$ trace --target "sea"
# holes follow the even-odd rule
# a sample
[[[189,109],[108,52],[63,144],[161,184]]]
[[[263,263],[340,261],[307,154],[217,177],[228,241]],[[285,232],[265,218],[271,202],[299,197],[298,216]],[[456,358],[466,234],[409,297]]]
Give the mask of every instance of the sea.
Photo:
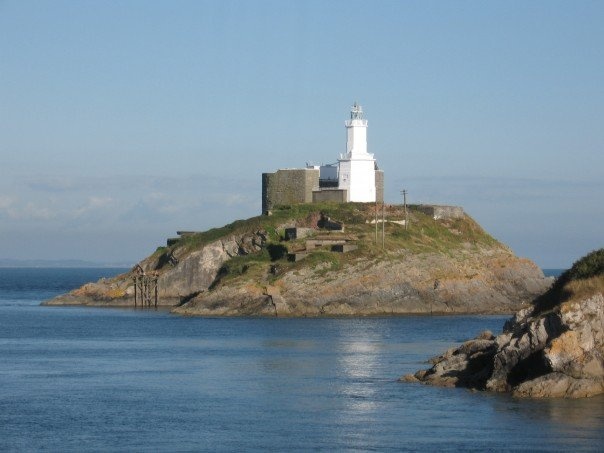
[[[499,332],[507,316],[413,316],[362,318],[281,319],[277,318],[203,318],[175,316],[166,311],[105,308],[40,306],[40,302],[88,282],[120,273],[125,269],[0,269],[0,451],[280,451],[604,451],[604,396],[575,400],[520,400],[507,395],[397,382],[398,377],[429,366],[426,360],[484,330]]]

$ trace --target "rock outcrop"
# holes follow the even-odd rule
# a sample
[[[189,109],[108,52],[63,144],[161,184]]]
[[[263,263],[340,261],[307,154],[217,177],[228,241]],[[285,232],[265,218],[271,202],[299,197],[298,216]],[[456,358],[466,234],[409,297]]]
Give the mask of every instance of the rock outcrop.
[[[267,232],[261,229],[238,235],[233,234],[207,243],[192,250],[189,244],[181,244],[150,256],[139,263],[140,267],[147,273],[158,272],[159,304],[167,306],[178,305],[207,289],[214,283],[224,263],[235,257],[259,252],[264,247],[267,237]],[[133,304],[134,290],[132,279],[133,271],[109,280],[103,279],[96,283],[89,283],[69,293],[44,302],[48,305],[96,305],[119,306]]]
[[[519,397],[585,397],[604,393],[604,248],[577,262],[549,291],[535,300],[533,305],[520,311],[505,324],[502,334],[495,337],[489,332],[484,332],[476,338],[449,350],[442,355],[431,359],[432,368],[402,377],[404,381],[425,383],[442,386],[454,386],[501,392],[510,392]],[[579,276],[581,267],[585,268],[585,260],[592,263],[588,267],[593,270]],[[594,260],[599,260],[600,264],[593,265]]]
[[[510,313],[526,305],[552,283],[530,260],[518,258],[506,247],[489,236],[468,216],[451,219],[436,219],[417,210],[410,210],[411,227],[407,230],[397,222],[405,213],[400,207],[390,206],[388,214],[392,222],[386,225],[385,246],[375,240],[375,227],[367,222],[374,219],[373,206],[361,204],[339,204],[319,210],[316,205],[299,205],[294,209],[274,210],[275,214],[236,222],[223,228],[187,236],[158,251],[138,264],[144,272],[158,274],[159,304],[175,307],[173,312],[189,315],[216,316],[326,316],[383,315],[419,313]],[[51,300],[47,304],[133,305],[134,287],[131,272],[115,278],[88,284],[70,293]],[[346,224],[346,233],[326,229],[322,223],[326,217]],[[290,226],[305,227],[305,237],[287,241],[285,231]],[[353,242],[350,253],[335,253],[328,244]],[[287,261],[287,253],[304,251],[302,261]]]
[[[343,269],[325,261],[312,266],[299,266],[295,271],[287,272],[274,282],[241,278],[197,295],[174,312],[191,315],[249,315],[251,305],[257,314],[281,316],[333,316],[461,313],[509,313],[522,306],[544,291],[551,283],[532,262],[514,257],[509,251],[486,249],[446,256],[433,253],[392,253],[382,260],[360,258],[349,263]]]

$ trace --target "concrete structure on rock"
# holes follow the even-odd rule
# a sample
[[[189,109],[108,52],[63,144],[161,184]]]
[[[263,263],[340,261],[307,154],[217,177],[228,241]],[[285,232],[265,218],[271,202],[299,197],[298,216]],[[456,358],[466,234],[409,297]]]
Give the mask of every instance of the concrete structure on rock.
[[[317,166],[307,164],[306,168],[290,169],[281,169],[273,173],[262,173],[262,212],[267,215],[275,206],[300,203],[323,202],[383,202],[384,178],[383,171],[379,170],[373,154],[367,152],[367,121],[364,117],[362,108],[356,101],[351,110],[350,119],[345,122],[347,134],[346,153],[341,154],[337,162],[333,164]]]

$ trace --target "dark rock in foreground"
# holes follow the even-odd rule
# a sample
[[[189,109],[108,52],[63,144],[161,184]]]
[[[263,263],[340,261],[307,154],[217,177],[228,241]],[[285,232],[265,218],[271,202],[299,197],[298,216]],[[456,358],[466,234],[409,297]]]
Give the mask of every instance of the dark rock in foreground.
[[[495,337],[489,332],[484,332],[476,338],[431,359],[432,368],[405,376],[400,380],[443,386],[452,386],[501,392],[510,392],[519,397],[589,397],[604,392],[604,268],[604,248],[575,263],[571,270],[564,274],[548,292],[536,299],[532,307],[521,310],[505,324],[502,334]],[[591,260],[591,270],[577,277],[586,259]],[[601,262],[594,265],[594,256]]]

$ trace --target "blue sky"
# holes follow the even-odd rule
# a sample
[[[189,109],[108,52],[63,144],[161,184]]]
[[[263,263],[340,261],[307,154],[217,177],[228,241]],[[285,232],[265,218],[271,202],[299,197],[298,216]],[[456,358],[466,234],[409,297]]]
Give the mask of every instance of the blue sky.
[[[180,229],[201,230],[260,213],[260,173],[281,168],[333,162],[345,148],[344,122],[355,99],[363,105],[369,124],[368,145],[385,173],[387,202],[401,202],[399,191],[407,188],[410,201],[461,205],[496,238],[543,267],[566,267],[583,254],[603,246],[604,201],[604,2],[350,1],[163,1],[0,1],[0,258],[55,259],[137,262]]]

